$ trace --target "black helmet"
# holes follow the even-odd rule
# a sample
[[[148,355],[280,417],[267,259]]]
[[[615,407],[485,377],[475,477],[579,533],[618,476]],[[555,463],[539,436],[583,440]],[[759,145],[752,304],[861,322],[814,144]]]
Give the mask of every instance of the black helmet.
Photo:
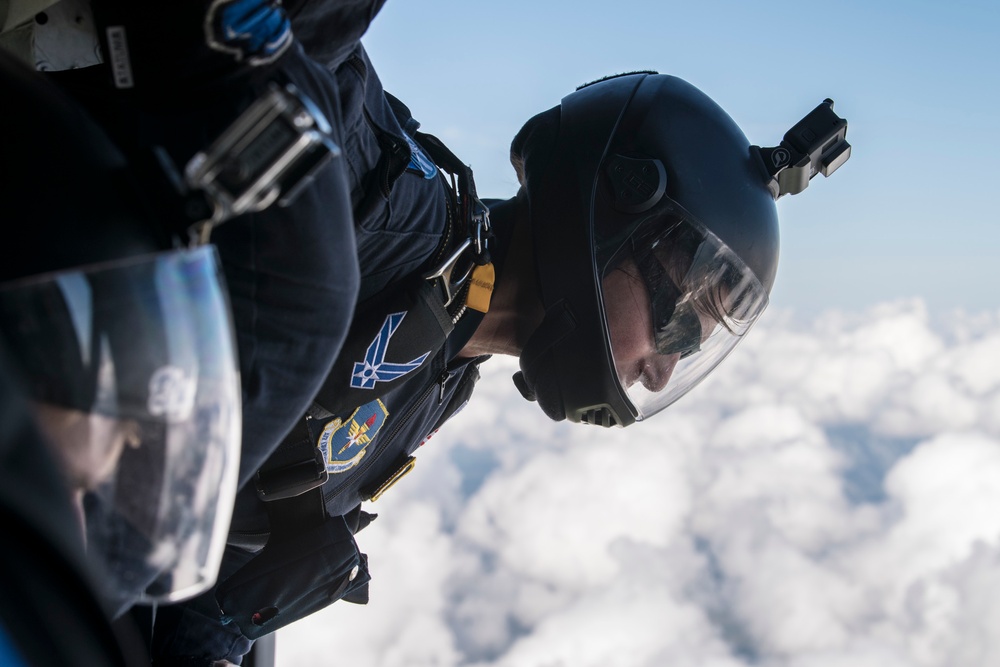
[[[13,370],[25,386],[34,413],[84,510],[87,550],[109,603],[126,606],[140,600],[173,600],[199,593],[215,583],[237,485],[240,438],[240,384],[229,302],[214,246],[186,247],[146,209],[143,189],[130,178],[129,165],[101,128],[53,83],[0,51],[0,119],[6,129],[0,186],[7,236],[0,252],[0,344],[11,352]]]
[[[804,151],[783,142],[779,150],[753,147],[731,117],[703,92],[679,78],[646,71],[610,77],[584,86],[563,99],[560,105],[531,119],[514,140],[511,151],[529,202],[539,288],[546,316],[524,346],[514,383],[552,418],[622,427],[658,412],[692,388],[725,357],[763,311],[775,278],[780,248],[775,199],[792,188],[776,185],[780,171],[806,173],[806,182],[816,172],[815,165],[827,176],[846,159],[843,120],[832,134],[809,138]],[[764,154],[775,164],[764,165]]]

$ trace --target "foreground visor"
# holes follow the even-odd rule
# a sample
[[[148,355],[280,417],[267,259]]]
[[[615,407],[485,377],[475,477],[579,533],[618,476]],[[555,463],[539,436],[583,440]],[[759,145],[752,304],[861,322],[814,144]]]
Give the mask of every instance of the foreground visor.
[[[140,602],[173,602],[199,594],[214,585],[225,544],[237,485],[241,424],[240,384],[230,310],[214,246],[171,252],[68,271],[0,286],[0,331],[14,352],[40,425],[64,469],[80,511],[87,553],[104,593],[119,610]]]
[[[606,329],[618,382],[637,412],[637,420],[646,419],[680,398],[709,374],[735,347],[766,307],[769,296],[752,271],[719,238],[674,203],[668,201],[636,225],[626,239],[616,238],[613,252],[603,249],[610,258],[603,264],[601,284]]]

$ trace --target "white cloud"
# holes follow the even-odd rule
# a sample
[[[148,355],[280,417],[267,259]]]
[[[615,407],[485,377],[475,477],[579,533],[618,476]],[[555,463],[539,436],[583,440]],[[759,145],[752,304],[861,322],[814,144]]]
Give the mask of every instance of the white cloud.
[[[770,313],[708,381],[649,423],[611,431],[552,422],[519,396],[509,380],[517,362],[502,357],[488,363],[473,403],[419,452],[417,470],[370,509],[381,517],[357,538],[373,563],[372,601],[366,608],[340,603],[278,633],[279,665],[344,663],[371,666],[553,667],[699,665],[707,667],[934,667],[1000,664],[1000,407],[1000,313],[954,314],[935,324],[920,301],[887,304],[856,314],[828,313],[805,325],[780,312]]]

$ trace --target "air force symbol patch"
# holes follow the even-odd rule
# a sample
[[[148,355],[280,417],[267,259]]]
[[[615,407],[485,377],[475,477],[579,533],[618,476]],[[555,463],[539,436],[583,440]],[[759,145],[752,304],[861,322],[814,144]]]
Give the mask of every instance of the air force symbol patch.
[[[404,132],[404,137],[411,151],[411,158],[407,168],[412,172],[421,175],[426,180],[432,180],[437,177],[439,173],[436,165],[423,151],[420,147],[409,135]]]
[[[350,382],[351,388],[364,389],[373,389],[377,382],[389,382],[400,378],[418,368],[431,352],[429,351],[407,363],[393,363],[385,361],[389,341],[407,314],[405,311],[388,315],[380,330],[368,347],[363,362],[355,362]]]
[[[326,425],[318,440],[317,445],[322,453],[327,471],[333,474],[345,472],[359,463],[365,455],[369,444],[373,441],[388,416],[388,410],[379,399],[358,408],[347,420],[335,419]]]

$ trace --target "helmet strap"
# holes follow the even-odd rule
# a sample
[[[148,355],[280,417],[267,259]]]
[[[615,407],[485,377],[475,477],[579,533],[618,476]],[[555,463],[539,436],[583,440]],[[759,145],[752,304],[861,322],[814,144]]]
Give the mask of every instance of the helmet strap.
[[[547,391],[538,392],[539,385],[543,385],[547,382],[557,388],[553,373],[545,371],[547,367],[551,370],[551,349],[577,329],[577,322],[565,300],[560,300],[548,309],[542,322],[526,343],[520,357],[521,371],[515,374],[514,383],[525,398],[531,401],[538,400],[538,396],[553,396],[553,392]],[[550,418],[557,420],[565,419],[565,410],[560,401],[557,406],[553,400],[543,400],[538,404]]]

